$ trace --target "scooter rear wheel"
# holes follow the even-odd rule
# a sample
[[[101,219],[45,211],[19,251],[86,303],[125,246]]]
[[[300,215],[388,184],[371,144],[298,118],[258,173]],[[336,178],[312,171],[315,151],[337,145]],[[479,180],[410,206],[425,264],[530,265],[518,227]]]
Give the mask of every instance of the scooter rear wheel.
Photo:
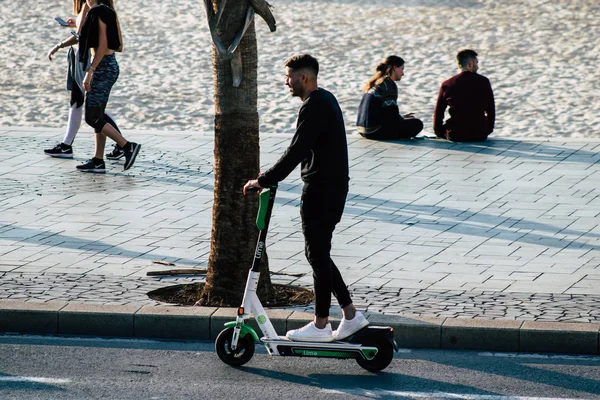
[[[372,360],[368,360],[361,358],[356,359],[358,364],[365,369],[372,372],[378,372],[386,368],[392,362],[394,350],[392,345],[387,338],[378,335],[366,338],[361,341],[361,345],[377,347],[378,351],[374,358]]]
[[[215,347],[217,354],[222,361],[227,364],[233,366],[240,366],[248,362],[253,356],[255,349],[255,344],[252,335],[248,334],[238,339],[237,348],[234,350],[231,349],[231,345],[234,328],[227,328],[220,332],[215,342]]]

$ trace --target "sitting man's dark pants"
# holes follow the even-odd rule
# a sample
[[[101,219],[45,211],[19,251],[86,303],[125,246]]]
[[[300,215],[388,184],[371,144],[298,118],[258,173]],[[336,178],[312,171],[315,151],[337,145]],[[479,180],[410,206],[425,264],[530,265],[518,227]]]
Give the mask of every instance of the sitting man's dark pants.
[[[450,119],[443,125],[443,130],[439,135],[437,131],[435,136],[452,141],[459,142],[478,142],[485,141],[488,137],[490,133],[489,122],[485,119],[481,120],[480,123],[474,123],[477,119],[476,117],[464,118],[464,120],[468,122],[464,124],[460,124]]]

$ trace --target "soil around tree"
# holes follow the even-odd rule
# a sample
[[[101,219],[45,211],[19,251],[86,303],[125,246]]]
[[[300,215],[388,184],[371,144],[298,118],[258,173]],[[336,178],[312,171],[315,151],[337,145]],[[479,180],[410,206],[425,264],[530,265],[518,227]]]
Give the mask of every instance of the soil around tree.
[[[148,297],[153,300],[165,303],[176,304],[184,306],[194,306],[199,299],[205,283],[193,283],[191,284],[184,284],[171,286],[148,292]],[[277,284],[273,284],[273,288],[275,295],[275,302],[268,305],[268,307],[302,306],[311,304],[314,300],[314,296],[312,290],[293,286]],[[239,306],[239,304],[230,306],[235,307]]]

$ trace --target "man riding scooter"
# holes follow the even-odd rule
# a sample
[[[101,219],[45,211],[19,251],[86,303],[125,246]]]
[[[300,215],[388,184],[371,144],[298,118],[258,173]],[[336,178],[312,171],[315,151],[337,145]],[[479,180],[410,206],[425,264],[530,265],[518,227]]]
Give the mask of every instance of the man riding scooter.
[[[307,54],[290,57],[286,62],[286,83],[292,96],[299,97],[303,102],[298,118],[296,131],[289,146],[276,164],[253,180],[249,180],[244,187],[244,194],[251,188],[260,189],[274,185],[288,176],[301,163],[301,177],[304,182],[300,211],[305,242],[305,254],[313,270],[315,299],[315,316],[313,322],[299,329],[288,331],[286,337],[295,341],[326,342],[345,339],[370,324],[366,318],[355,308],[339,270],[330,257],[332,235],[336,225],[341,219],[348,191],[349,173],[346,135],[342,112],[336,99],[330,92],[318,87],[317,78],[319,67],[318,60]],[[343,318],[337,330],[333,331],[328,320],[332,292],[338,301],[343,313]]]

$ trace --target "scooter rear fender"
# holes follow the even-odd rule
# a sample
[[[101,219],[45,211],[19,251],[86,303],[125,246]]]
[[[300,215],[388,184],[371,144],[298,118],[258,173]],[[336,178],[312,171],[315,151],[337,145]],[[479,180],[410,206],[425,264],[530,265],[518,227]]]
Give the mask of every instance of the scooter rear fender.
[[[392,327],[388,326],[372,326],[370,325],[357,332],[353,335],[341,341],[346,341],[350,343],[356,343],[360,344],[366,339],[373,336],[382,336],[389,340],[393,347],[396,352],[400,349],[394,339],[394,331]]]

